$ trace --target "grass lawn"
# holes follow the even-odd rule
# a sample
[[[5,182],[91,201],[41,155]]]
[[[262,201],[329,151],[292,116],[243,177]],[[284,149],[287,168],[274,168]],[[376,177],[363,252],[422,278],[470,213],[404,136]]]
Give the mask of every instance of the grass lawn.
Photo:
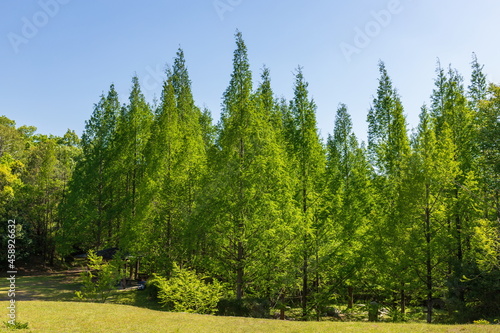
[[[128,290],[116,290],[105,304],[100,303],[78,302],[73,292],[81,287],[77,280],[79,274],[78,269],[61,273],[24,276],[20,275],[16,281],[16,311],[18,323],[29,322],[29,330],[19,330],[19,332],[213,332],[361,332],[500,332],[500,325],[429,325],[422,323],[393,324],[389,323],[346,322],[303,322],[211,316],[160,311],[159,305],[148,299],[146,291]],[[1,322],[7,321],[7,283],[0,283],[0,309]],[[0,333],[8,331],[0,322]]]
[[[80,301],[75,294],[76,291],[81,289],[80,278],[81,268],[67,271],[55,273],[46,273],[38,275],[26,275],[18,274],[16,281],[16,300],[21,301]],[[109,303],[131,305],[160,311],[161,307],[155,302],[149,300],[147,292],[139,292],[135,290],[122,290],[118,289],[112,292],[107,301]],[[7,300],[8,283],[0,283],[0,301]]]
[[[301,322],[214,316],[179,313],[171,313],[117,304],[110,304],[74,302],[28,301],[19,301],[17,312],[19,322],[29,322],[29,330],[19,330],[23,332],[135,332],[226,332],[234,333],[245,332],[393,332],[500,332],[500,325],[452,325],[402,324],[351,322]],[[7,302],[1,302],[0,308],[6,309]],[[9,332],[4,328],[0,328],[0,332]]]
[[[16,278],[16,299],[23,300],[65,301],[72,300],[75,296],[75,290],[79,289],[80,285],[77,281],[79,272],[75,271],[76,272],[64,273],[60,273],[37,275],[31,275],[25,276],[18,274]],[[8,289],[7,283],[0,283],[0,295],[2,295],[2,300],[5,300]]]

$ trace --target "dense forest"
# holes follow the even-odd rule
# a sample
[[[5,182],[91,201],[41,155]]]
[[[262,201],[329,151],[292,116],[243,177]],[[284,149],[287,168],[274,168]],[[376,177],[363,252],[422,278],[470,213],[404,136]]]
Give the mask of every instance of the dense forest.
[[[437,64],[434,88],[430,87],[430,102],[421,108],[419,125],[413,132],[408,130],[403,104],[383,62],[379,62],[379,85],[367,114],[368,139],[366,144],[356,138],[347,105],[341,104],[332,116],[332,131],[325,143],[318,133],[315,104],[308,91],[308,84],[300,67],[295,71],[293,99],[277,98],[272,89],[270,70],[263,67],[258,86],[254,87],[245,42],[237,32],[231,78],[223,97],[220,121],[214,122],[209,111],[196,107],[183,51],[179,48],[172,66],[167,69],[160,100],[152,104],[145,100],[137,76],[133,78],[128,103],[122,103],[113,85],[98,101],[80,139],[72,130],[60,137],[37,134],[34,127],[20,126],[6,117],[0,117],[0,211],[3,221],[16,218],[19,255],[26,263],[55,265],[75,253],[115,247],[128,254],[142,256],[142,271],[168,276],[175,267],[187,267],[223,282],[234,299],[265,299],[272,303],[294,303],[302,309],[303,319],[317,319],[329,304],[377,301],[395,306],[401,313],[410,305],[428,305],[427,320],[431,323],[433,302],[444,301],[450,321],[467,321],[500,315],[500,86],[488,83],[477,58],[473,55],[471,84],[465,87],[463,77],[455,70]]]

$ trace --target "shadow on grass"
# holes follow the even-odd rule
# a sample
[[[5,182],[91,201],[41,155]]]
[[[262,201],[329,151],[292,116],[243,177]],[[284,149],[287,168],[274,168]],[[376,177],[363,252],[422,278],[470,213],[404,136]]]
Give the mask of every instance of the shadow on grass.
[[[152,300],[147,289],[145,290],[129,289],[127,290],[118,290],[114,291],[110,297],[107,302],[110,303],[128,305],[159,311],[165,311],[156,301]]]
[[[24,276],[20,274],[16,277],[16,300],[23,301],[32,301],[30,300],[43,301],[72,302],[79,302],[83,301],[76,297],[75,292],[81,290],[80,275],[82,270],[71,270],[49,274],[45,273],[29,275]],[[112,292],[106,303],[118,304],[134,306],[159,311],[165,311],[158,303],[150,298],[148,290],[137,290],[136,288],[120,289],[118,285]],[[0,284],[0,293],[6,296],[9,289],[8,284]]]
[[[18,275],[16,278],[16,286],[15,295],[17,300],[32,300],[55,301],[63,301],[72,300],[75,296],[75,291],[79,289],[81,284],[77,281],[78,275],[76,274],[71,274],[57,273],[59,274],[26,276]],[[0,286],[0,293],[9,291],[8,286],[2,285],[4,286]]]

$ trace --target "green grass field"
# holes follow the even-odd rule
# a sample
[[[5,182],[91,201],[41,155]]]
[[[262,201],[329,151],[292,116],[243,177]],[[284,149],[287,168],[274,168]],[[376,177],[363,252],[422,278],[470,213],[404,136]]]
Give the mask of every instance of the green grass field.
[[[32,275],[26,276],[18,275],[16,281],[16,298],[22,300],[64,301],[71,300],[75,297],[75,290],[79,289],[80,284],[77,282],[78,274],[72,272],[68,274],[60,273],[37,275]],[[7,290],[7,284],[2,283],[0,286],[0,293],[4,294]]]
[[[500,325],[455,325],[451,326],[441,325],[346,322],[301,322],[214,316],[179,313],[172,313],[116,304],[103,304],[72,302],[30,301],[20,301],[17,308],[18,320],[22,322],[29,322],[29,329],[18,332],[121,332],[225,332],[231,333],[244,332],[374,332],[500,332]],[[2,302],[1,308],[6,308],[8,302]],[[8,332],[3,327],[0,332]]]
[[[132,290],[115,292],[107,303],[78,302],[73,292],[79,288],[77,270],[69,272],[28,276],[19,276],[16,282],[16,312],[18,322],[29,322],[29,329],[17,331],[22,332],[217,332],[364,332],[500,332],[500,325],[429,325],[422,323],[407,323],[403,324],[356,322],[305,322],[212,316],[161,311],[159,306],[147,298],[147,292]],[[0,305],[4,313],[0,310],[1,321],[7,321],[7,291],[6,284],[2,283],[0,287],[1,300]],[[0,324],[0,332],[11,332],[4,327]]]
[[[80,290],[81,286],[79,279],[80,269],[70,270],[71,271],[59,272],[50,274],[32,275],[23,276],[22,274],[17,276],[16,285],[16,299],[22,301],[47,301],[70,302],[80,301],[75,295],[75,291]],[[135,290],[122,290],[118,289],[112,293],[107,301],[109,303],[131,305],[160,311],[161,307],[155,302],[148,300],[147,292],[138,292]],[[7,283],[0,283],[0,300],[6,300],[8,288]]]

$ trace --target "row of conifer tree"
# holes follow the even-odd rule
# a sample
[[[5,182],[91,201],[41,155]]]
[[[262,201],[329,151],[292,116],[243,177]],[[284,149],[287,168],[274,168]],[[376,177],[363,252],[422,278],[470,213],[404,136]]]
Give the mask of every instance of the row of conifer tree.
[[[130,254],[143,256],[144,270],[168,276],[174,264],[193,269],[226,283],[236,299],[253,298],[267,299],[275,304],[287,300],[300,304],[304,318],[319,317],[327,305],[343,303],[350,305],[360,297],[392,304],[404,313],[409,305],[428,304],[427,321],[432,322],[432,300],[443,299],[452,319],[469,320],[500,315],[500,149],[500,87],[487,83],[483,68],[473,56],[471,84],[465,88],[462,76],[454,69],[437,66],[435,84],[429,104],[422,107],[418,127],[409,133],[402,103],[383,62],[379,63],[379,85],[368,113],[368,143],[362,143],[356,138],[347,106],[341,103],[332,118],[333,132],[324,143],[318,132],[315,102],[311,99],[301,67],[296,70],[293,98],[289,101],[275,96],[271,85],[270,70],[263,68],[258,86],[254,87],[246,47],[241,34],[237,32],[232,75],[223,97],[221,119],[214,124],[209,111],[196,107],[183,51],[179,49],[172,66],[167,70],[160,101],[153,106],[144,99],[138,78],[134,77],[128,103],[121,104],[113,85],[96,105],[80,142],[69,135],[59,143],[79,150],[71,156],[71,173],[63,179],[53,216],[45,216],[45,250],[61,256],[80,250],[116,247]]]

